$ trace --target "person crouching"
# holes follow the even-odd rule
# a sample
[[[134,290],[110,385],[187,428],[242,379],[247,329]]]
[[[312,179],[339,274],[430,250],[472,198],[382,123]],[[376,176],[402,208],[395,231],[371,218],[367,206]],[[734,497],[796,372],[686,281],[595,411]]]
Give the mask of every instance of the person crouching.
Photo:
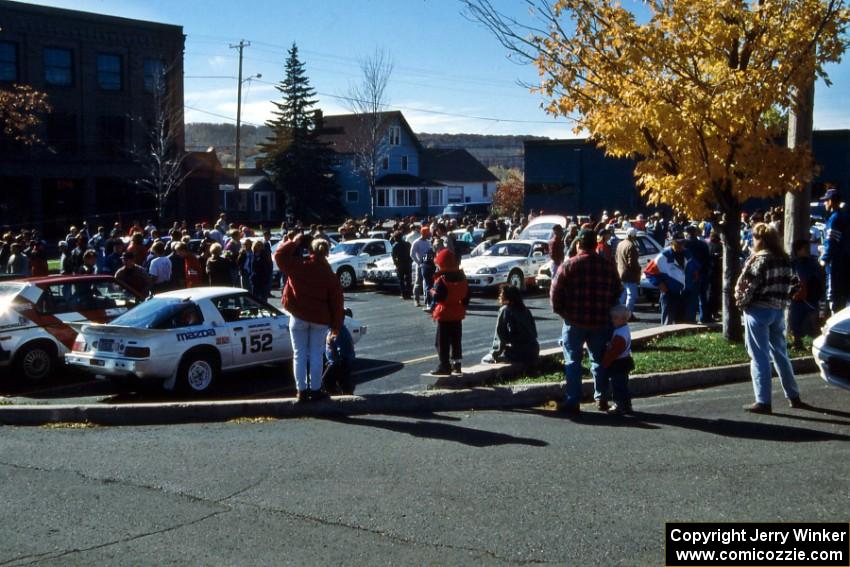
[[[462,354],[461,348],[462,324],[470,298],[470,294],[465,275],[460,269],[455,254],[446,248],[436,254],[435,262],[437,270],[436,277],[432,291],[433,306],[432,317],[437,323],[437,331],[435,341],[440,364],[432,374],[446,376],[453,372],[460,373]]]

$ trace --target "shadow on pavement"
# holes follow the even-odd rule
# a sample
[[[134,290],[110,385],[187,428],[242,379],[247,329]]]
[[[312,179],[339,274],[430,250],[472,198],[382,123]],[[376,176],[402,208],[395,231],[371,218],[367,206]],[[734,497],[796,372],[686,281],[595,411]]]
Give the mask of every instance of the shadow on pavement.
[[[563,419],[572,421],[579,425],[592,425],[614,427],[634,427],[648,429],[658,429],[663,425],[695,430],[726,437],[767,441],[792,442],[844,441],[850,440],[850,435],[845,435],[797,427],[753,421],[745,421],[722,419],[710,419],[688,416],[642,412],[635,412],[632,416],[618,417],[592,411],[581,413],[578,417],[570,418],[560,412],[540,409],[514,411],[529,412],[546,417]],[[788,418],[794,417],[787,414],[774,414],[774,416]],[[814,418],[802,418],[810,420]]]
[[[401,362],[376,359],[362,358],[357,358],[352,369],[352,375],[355,385],[364,384],[374,380],[379,379],[397,372],[405,367]]]
[[[850,427],[850,421],[847,421],[835,419],[812,417],[796,414],[790,414],[773,412],[772,416],[783,418],[816,423],[821,423],[845,426]]]
[[[339,423],[367,427],[375,427],[420,438],[435,439],[455,442],[475,447],[486,447],[502,445],[524,445],[538,447],[544,447],[549,445],[545,441],[534,439],[518,437],[506,434],[480,430],[454,425],[429,421],[400,421],[381,419],[370,417],[366,418],[356,417],[332,417],[326,419]]]

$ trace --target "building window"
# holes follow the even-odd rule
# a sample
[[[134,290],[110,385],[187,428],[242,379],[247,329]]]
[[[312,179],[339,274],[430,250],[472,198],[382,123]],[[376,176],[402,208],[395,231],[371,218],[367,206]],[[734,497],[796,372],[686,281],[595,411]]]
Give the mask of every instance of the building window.
[[[401,170],[406,172],[407,170],[408,172],[408,167],[409,163],[408,156],[404,155],[405,156],[401,156]]]
[[[45,48],[43,53],[44,57],[44,78],[46,83],[57,86],[69,86],[73,85],[73,63],[72,50],[63,48]]]
[[[76,115],[58,112],[54,112],[47,115],[45,119],[45,135],[48,151],[55,154],[72,154],[76,152],[77,146],[77,126]]]
[[[376,207],[385,207],[389,206],[389,189],[376,189]]]
[[[388,170],[389,168],[389,159],[388,157],[384,157],[382,160],[382,169],[384,170]]]
[[[401,132],[401,128],[398,126],[391,126],[389,129],[389,145],[400,145]]]
[[[444,206],[444,190],[441,188],[433,188],[429,190],[429,206],[435,207],[436,206]]]
[[[120,91],[122,88],[122,60],[121,56],[112,54],[98,54],[97,59],[97,80],[99,88],[110,91]]]
[[[418,206],[418,189],[393,189],[394,206],[399,207],[414,207]]]
[[[484,182],[486,183],[482,183],[482,197],[488,197],[488,183]]]
[[[126,119],[121,116],[102,116],[98,118],[98,130],[101,153],[106,156],[117,157],[123,155],[126,142]]]
[[[359,201],[359,192],[355,191],[347,191],[346,194],[346,202],[351,203],[358,203]]]
[[[18,80],[18,51],[17,44],[10,42],[0,42],[0,82],[14,82]]]
[[[460,203],[464,203],[463,187],[454,186],[452,187],[448,187],[447,195],[449,204]]]
[[[165,67],[163,61],[159,59],[152,59],[146,58],[143,63],[144,71],[144,88],[145,92],[152,93],[159,87],[160,88],[164,86],[165,78]]]

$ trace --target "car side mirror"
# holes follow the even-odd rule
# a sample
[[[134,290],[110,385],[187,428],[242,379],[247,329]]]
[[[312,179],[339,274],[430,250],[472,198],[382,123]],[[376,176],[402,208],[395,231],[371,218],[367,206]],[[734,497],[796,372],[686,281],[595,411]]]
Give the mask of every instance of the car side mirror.
[[[361,257],[368,257],[371,255],[365,252],[363,252],[358,255]]]

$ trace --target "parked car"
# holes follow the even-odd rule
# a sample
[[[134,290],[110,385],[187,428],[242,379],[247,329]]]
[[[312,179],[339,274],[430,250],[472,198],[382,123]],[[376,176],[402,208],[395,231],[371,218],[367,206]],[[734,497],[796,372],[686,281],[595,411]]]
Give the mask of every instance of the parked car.
[[[330,250],[328,261],[334,272],[338,275],[340,283],[345,291],[349,291],[355,288],[357,284],[364,281],[368,263],[369,264],[391,256],[391,243],[385,239],[357,239],[339,243]]]
[[[521,232],[519,238],[521,240],[544,240],[548,241],[553,236],[553,229],[555,225],[560,225],[565,230],[569,224],[567,217],[560,215],[544,215],[533,218]]]
[[[364,277],[364,282],[368,285],[378,286],[378,288],[389,287],[398,287],[399,283],[398,277],[395,265],[391,256],[368,264]],[[464,258],[469,256],[472,250],[472,246],[468,242],[457,240],[455,243],[455,251],[460,258]]]
[[[490,214],[492,203],[488,202],[478,202],[474,203],[470,202],[466,203],[448,204],[443,210],[440,216],[444,219],[453,219],[458,220],[466,216],[486,216]]]
[[[111,276],[103,275],[95,276],[82,275],[44,277],[0,283],[0,369],[12,370],[16,378],[33,384],[48,378],[62,363],[62,355],[71,349],[76,332],[69,326],[69,322],[107,322],[131,309],[143,299]]]
[[[815,339],[812,349],[813,355],[822,377],[827,383],[850,391],[850,306],[838,312],[828,319],[819,337]]]
[[[470,288],[474,290],[494,289],[503,285],[510,285],[522,289],[535,285],[535,278],[541,266],[549,263],[548,242],[541,240],[524,241],[520,240],[506,240],[492,245],[482,255],[463,259],[460,266],[464,270]]]
[[[79,330],[71,352],[64,357],[69,364],[94,375],[160,383],[167,390],[177,389],[189,393],[204,393],[214,387],[223,372],[290,360],[293,356],[289,331],[289,315],[268,304],[255,299],[243,289],[226,287],[209,287],[179,290],[160,294],[108,324],[89,324],[75,325]],[[346,315],[345,322],[355,344],[366,334],[367,328]]]

